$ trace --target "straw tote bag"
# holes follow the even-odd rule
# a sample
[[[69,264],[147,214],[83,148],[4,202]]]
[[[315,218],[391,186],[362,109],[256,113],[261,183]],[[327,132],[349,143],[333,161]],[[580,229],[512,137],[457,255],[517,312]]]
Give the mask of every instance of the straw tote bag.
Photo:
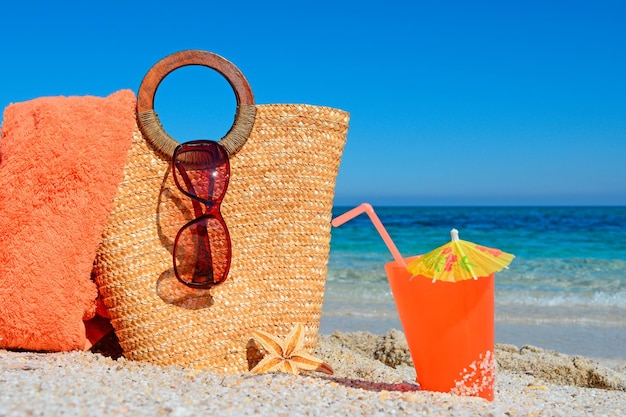
[[[138,128],[135,132],[124,173],[94,266],[93,274],[126,358],[161,364],[209,368],[221,373],[247,372],[259,358],[250,339],[254,330],[262,330],[278,336],[285,336],[296,323],[302,323],[305,333],[305,348],[311,349],[317,341],[329,254],[331,210],[336,177],[348,129],[349,113],[328,107],[284,104],[256,105],[248,81],[234,65],[220,56],[204,51],[182,51],[166,57],[153,66],[143,79],[138,94]],[[208,289],[190,287],[177,280],[173,270],[173,246],[178,230],[195,217],[191,200],[178,189],[173,180],[171,161],[177,142],[164,131],[153,109],[154,97],[159,84],[170,72],[187,65],[202,65],[216,70],[228,80],[237,98],[237,109],[233,127],[219,142],[229,151],[230,181],[221,205],[221,213],[230,235],[232,253],[229,272],[225,281]]]

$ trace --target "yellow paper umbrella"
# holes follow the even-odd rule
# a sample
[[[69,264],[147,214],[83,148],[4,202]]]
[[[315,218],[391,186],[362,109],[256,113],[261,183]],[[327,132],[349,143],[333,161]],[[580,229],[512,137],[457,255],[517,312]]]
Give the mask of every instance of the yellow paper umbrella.
[[[459,240],[457,229],[452,229],[450,242],[410,262],[407,266],[407,270],[414,276],[419,275],[436,280],[453,282],[486,276],[499,271],[508,266],[514,257],[514,255],[492,248],[485,247],[471,242]]]

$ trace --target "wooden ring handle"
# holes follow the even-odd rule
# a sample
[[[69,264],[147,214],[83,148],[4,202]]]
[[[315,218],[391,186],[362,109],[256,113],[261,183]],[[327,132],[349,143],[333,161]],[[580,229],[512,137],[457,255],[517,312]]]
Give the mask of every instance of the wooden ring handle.
[[[162,153],[171,158],[176,147],[179,143],[165,132],[154,110],[154,99],[159,85],[168,74],[181,67],[191,65],[199,65],[211,68],[223,75],[231,86],[235,94],[237,102],[237,109],[234,122],[228,133],[219,141],[227,150],[230,156],[237,152],[245,143],[252,129],[256,110],[252,90],[247,80],[237,67],[219,55],[207,51],[197,50],[185,50],[167,56],[155,64],[144,77],[139,88],[137,106],[138,124],[145,138]]]

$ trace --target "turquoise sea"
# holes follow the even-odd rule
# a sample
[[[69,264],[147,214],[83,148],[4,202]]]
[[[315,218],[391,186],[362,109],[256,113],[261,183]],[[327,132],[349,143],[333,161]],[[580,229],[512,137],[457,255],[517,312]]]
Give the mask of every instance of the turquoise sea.
[[[379,217],[404,257],[426,253],[449,241],[451,228],[459,229],[461,239],[500,249],[516,256],[508,269],[496,274],[496,343],[529,344],[566,353],[598,357],[626,359],[626,207],[374,207]],[[393,259],[367,215],[363,214],[332,231],[331,248],[326,291],[320,331],[325,335],[335,331],[368,331],[378,334],[386,333],[390,328],[401,328],[383,265]],[[333,217],[345,212],[353,207],[334,207]]]

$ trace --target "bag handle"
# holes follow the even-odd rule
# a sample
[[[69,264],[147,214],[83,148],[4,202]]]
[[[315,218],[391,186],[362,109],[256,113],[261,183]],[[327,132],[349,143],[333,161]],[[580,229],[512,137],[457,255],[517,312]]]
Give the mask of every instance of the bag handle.
[[[155,64],[144,77],[139,88],[137,106],[138,118],[137,122],[145,139],[154,146],[157,150],[171,159],[175,149],[180,144],[168,134],[164,130],[157,115],[154,111],[154,99],[158,86],[167,75],[173,71],[184,66],[193,65],[205,66],[215,70],[225,77],[231,86],[235,94],[237,102],[237,108],[233,125],[227,133],[218,143],[225,147],[230,157],[234,155],[245,143],[252,129],[256,111],[253,94],[250,85],[240,70],[227,60],[216,54],[207,51],[197,50],[185,50],[167,56]]]

